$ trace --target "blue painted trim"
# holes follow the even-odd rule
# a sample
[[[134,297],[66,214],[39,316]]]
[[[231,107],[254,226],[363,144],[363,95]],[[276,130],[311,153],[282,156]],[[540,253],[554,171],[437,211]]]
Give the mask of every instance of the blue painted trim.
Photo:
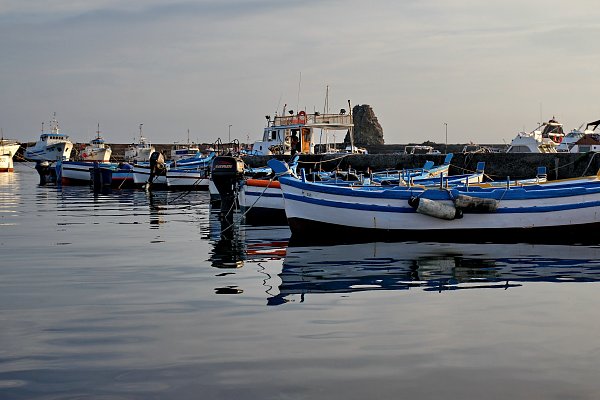
[[[282,192],[278,194],[274,193],[270,193],[266,192],[262,193],[252,192],[245,192],[245,196],[261,197],[265,197],[278,198],[283,199],[284,197]]]
[[[351,188],[327,185],[322,183],[305,182],[289,177],[280,177],[280,183],[300,189],[335,195],[346,196],[350,198],[387,199],[408,199],[415,195],[434,200],[447,200],[460,194],[469,195],[481,198],[501,200],[522,200],[541,199],[562,198],[600,193],[600,182],[591,182],[587,184],[575,183],[558,187],[544,187],[540,185],[518,187],[509,189],[505,188],[456,187],[449,190],[410,188],[396,186],[392,187],[355,187]]]

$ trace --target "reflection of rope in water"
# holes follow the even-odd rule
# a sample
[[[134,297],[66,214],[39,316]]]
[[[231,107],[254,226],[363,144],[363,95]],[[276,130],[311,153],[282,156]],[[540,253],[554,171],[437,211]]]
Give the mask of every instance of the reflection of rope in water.
[[[275,287],[272,285],[268,285],[267,283],[272,277],[269,273],[265,272],[267,270],[266,269],[260,262],[256,264],[261,268],[256,271],[262,274],[266,275],[267,279],[263,279],[263,286],[269,288],[264,292],[267,294],[271,296],[276,296],[270,291]]]

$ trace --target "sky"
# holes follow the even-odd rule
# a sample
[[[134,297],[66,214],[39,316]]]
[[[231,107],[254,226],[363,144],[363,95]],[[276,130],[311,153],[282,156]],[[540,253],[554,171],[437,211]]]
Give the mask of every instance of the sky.
[[[62,130],[78,143],[94,138],[98,122],[104,139],[110,143],[131,143],[139,134],[139,124],[143,124],[143,135],[155,143],[187,142],[188,135],[194,142],[211,143],[219,138],[253,142],[261,139],[266,116],[283,109],[323,111],[327,87],[330,112],[358,104],[370,104],[383,128],[386,144],[432,141],[453,143],[508,143],[520,131],[532,131],[538,123],[556,117],[567,131],[600,118],[600,102],[595,89],[600,88],[600,8],[595,0],[489,0],[342,0],[168,0],[0,0],[0,124],[4,137],[31,143],[39,138],[42,121],[48,123],[55,111]]]

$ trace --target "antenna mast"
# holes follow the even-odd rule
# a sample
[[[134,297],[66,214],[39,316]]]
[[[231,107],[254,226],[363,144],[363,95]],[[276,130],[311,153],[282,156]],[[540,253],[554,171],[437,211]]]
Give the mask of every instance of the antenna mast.
[[[300,71],[299,80],[298,88],[297,101],[296,111],[298,114],[299,110],[299,102],[300,96],[301,84],[302,76]]]

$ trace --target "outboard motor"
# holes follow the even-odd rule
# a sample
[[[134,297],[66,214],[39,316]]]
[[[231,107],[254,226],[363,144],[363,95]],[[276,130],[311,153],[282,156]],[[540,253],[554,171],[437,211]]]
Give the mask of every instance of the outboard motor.
[[[155,176],[164,176],[166,173],[166,166],[164,156],[161,152],[156,152],[156,151],[151,154],[149,161],[150,165],[150,173],[148,181],[148,186],[150,189],[154,180]]]
[[[243,178],[244,170],[244,163],[241,158],[232,156],[219,156],[214,158],[211,168],[211,174],[212,180],[216,187],[221,197],[221,217],[232,220],[233,210],[236,199],[236,190],[238,181]]]
[[[45,185],[49,183],[56,183],[57,179],[56,168],[48,161],[37,161],[35,167],[35,168],[39,175],[40,179],[40,184],[41,186]]]
[[[112,181],[112,173],[111,169],[107,168],[102,168],[96,160],[93,166],[90,170],[91,180],[91,185],[94,193],[99,193],[106,189],[111,187]]]

